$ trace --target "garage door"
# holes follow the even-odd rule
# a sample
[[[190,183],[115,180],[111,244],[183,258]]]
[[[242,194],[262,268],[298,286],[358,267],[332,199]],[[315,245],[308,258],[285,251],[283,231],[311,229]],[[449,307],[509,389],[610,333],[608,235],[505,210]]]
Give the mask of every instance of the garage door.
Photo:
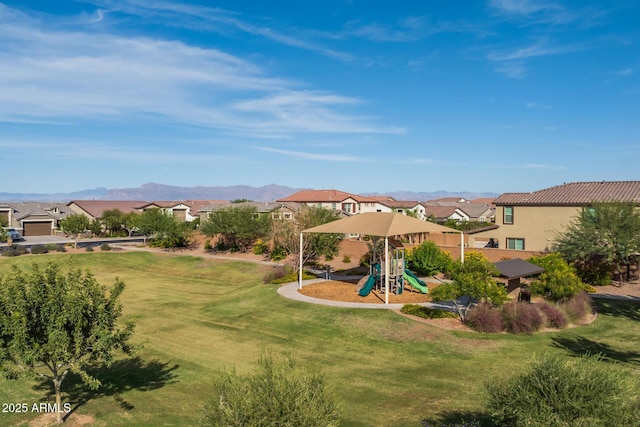
[[[23,222],[23,236],[31,236],[52,235],[52,222]]]

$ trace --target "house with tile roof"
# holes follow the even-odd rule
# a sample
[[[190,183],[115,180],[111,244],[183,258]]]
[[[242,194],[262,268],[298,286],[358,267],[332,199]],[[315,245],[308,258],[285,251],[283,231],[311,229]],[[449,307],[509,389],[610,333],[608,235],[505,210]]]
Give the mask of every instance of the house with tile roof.
[[[125,201],[103,200],[73,200],[66,204],[74,213],[87,216],[92,221],[101,218],[103,215],[104,211],[117,209],[126,214],[133,212],[140,212],[138,207],[149,203],[145,201]]]
[[[287,197],[277,200],[277,202],[293,202],[315,207],[338,210],[351,215],[366,212],[375,212],[379,209],[383,209],[379,203],[379,199],[375,198],[357,195],[333,189],[331,190],[301,190]]]
[[[211,204],[200,209],[199,211],[201,223],[206,220],[212,212],[230,207],[245,206],[255,207],[258,213],[269,215],[274,219],[291,220],[301,207],[301,204],[294,202],[243,202],[239,203]]]
[[[72,212],[65,204],[57,203],[25,202],[9,203],[0,205],[0,216],[4,217],[9,227],[14,228],[24,236],[29,236],[52,235],[59,227],[58,222]]]
[[[528,193],[504,193],[494,200],[496,207],[496,224],[499,228],[470,236],[475,242],[470,242],[470,246],[478,247],[479,242],[491,242],[494,246],[502,249],[544,251],[551,250],[558,235],[563,233],[570,222],[580,213],[581,209],[596,203],[617,201],[632,203],[640,206],[640,181],[601,181],[597,182],[578,182],[568,183]]]

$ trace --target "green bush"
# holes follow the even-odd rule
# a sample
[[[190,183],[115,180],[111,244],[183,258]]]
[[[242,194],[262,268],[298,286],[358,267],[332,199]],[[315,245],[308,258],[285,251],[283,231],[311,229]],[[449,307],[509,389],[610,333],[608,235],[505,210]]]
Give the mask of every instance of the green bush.
[[[500,426],[561,427],[627,427],[640,425],[640,420],[637,415],[640,408],[640,391],[633,378],[614,366],[606,365],[596,356],[584,356],[574,359],[553,355],[545,355],[521,369],[519,373],[505,382],[489,381],[484,385],[488,396],[487,409],[495,424]]]
[[[324,375],[318,374],[311,374],[301,371],[291,358],[278,364],[269,356],[262,356],[258,361],[258,368],[255,373],[245,376],[239,375],[235,372],[222,374],[214,383],[213,395],[204,406],[203,426],[245,426],[260,427],[265,426],[330,427],[339,425],[340,409],[330,390],[326,387]]]
[[[263,241],[262,239],[258,239],[254,246],[252,250],[254,254],[259,255],[266,254],[269,248],[268,244]]]
[[[537,279],[533,280],[530,286],[532,294],[543,296],[546,299],[557,302],[569,299],[581,292],[586,291],[593,291],[593,288],[583,283],[578,276],[574,267],[570,265],[563,259],[559,253],[554,253],[546,255],[530,257],[530,262],[545,269]]]
[[[34,254],[45,254],[49,252],[47,248],[43,245],[35,245],[31,247],[31,253]]]
[[[270,255],[270,259],[273,261],[280,261],[286,258],[287,254],[287,253],[286,249],[280,246],[275,246],[273,250],[271,251]]]
[[[100,250],[103,251],[108,251],[112,250],[112,249],[108,243],[104,243],[100,245]]]
[[[342,262],[347,264],[351,263],[351,257],[347,255],[344,255],[343,258]]]
[[[211,251],[213,248],[211,244],[211,240],[210,239],[206,239],[204,243],[204,250],[207,251]]]
[[[455,313],[447,310],[439,309],[435,309],[428,307],[423,306],[416,304],[406,304],[401,307],[401,312],[406,314],[411,315],[418,317],[430,319],[441,318],[456,318],[459,316]]]
[[[409,268],[421,274],[428,276],[432,276],[440,272],[446,272],[450,270],[452,265],[452,260],[450,256],[444,252],[432,241],[427,240],[420,245],[408,250],[406,255]]]
[[[85,250],[88,252],[93,252],[94,250],[95,249],[91,246],[87,246]]]

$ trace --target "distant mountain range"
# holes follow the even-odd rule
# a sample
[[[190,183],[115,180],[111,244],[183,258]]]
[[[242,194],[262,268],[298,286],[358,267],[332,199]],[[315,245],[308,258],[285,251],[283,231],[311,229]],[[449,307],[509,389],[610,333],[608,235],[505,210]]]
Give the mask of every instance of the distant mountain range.
[[[288,196],[302,189],[272,184],[260,187],[255,187],[243,185],[229,186],[210,186],[182,187],[153,183],[148,183],[136,188],[113,189],[99,188],[69,193],[44,194],[32,193],[0,193],[0,200],[7,202],[36,201],[45,202],[68,202],[72,200],[141,200],[150,201],[173,200],[226,200],[247,199],[255,201],[273,201]],[[496,197],[498,193],[464,192],[449,192],[445,191],[425,192],[396,191],[387,193],[361,193],[365,196],[388,195],[398,200],[412,200],[423,201],[446,197],[458,197],[468,199]]]

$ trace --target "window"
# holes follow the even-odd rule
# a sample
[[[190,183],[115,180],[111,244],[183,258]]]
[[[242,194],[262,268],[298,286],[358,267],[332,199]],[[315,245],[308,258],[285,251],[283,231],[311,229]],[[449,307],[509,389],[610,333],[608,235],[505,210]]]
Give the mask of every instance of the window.
[[[336,209],[336,204],[334,201],[332,204],[332,209],[336,210],[334,209]]]
[[[524,250],[525,248],[525,239],[521,238],[507,238],[506,241],[507,245],[507,249],[516,250]]]
[[[504,209],[504,214],[503,223],[506,224],[513,224],[514,214],[514,210],[513,206],[505,206]]]

